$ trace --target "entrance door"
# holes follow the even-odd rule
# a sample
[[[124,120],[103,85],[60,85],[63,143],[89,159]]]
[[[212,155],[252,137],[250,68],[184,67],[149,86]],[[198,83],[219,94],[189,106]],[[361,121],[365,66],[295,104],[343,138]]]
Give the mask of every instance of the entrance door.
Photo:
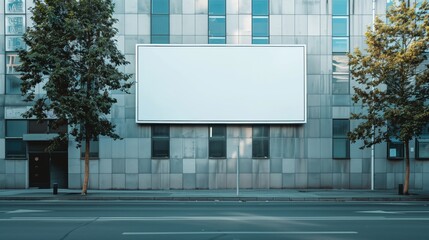
[[[29,153],[29,183],[30,187],[49,188],[50,188],[50,155],[47,153]]]

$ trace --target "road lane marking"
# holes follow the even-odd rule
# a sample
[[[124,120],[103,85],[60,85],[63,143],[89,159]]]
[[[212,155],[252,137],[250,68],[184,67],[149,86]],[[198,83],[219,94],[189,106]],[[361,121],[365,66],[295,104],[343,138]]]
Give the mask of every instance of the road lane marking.
[[[233,235],[231,234],[248,235],[254,234],[263,235],[339,235],[354,234],[358,234],[358,232],[352,231],[319,231],[315,232],[299,231],[291,231],[287,232],[283,231],[215,231],[213,232],[123,232],[122,235],[211,235],[224,234]]]
[[[135,221],[244,221],[242,222],[249,221],[429,221],[429,217],[394,217],[372,216],[348,216],[326,217],[279,217],[257,216],[194,216],[190,217],[182,216],[176,217],[20,217],[2,218],[0,221],[58,221],[88,221],[103,222],[110,221],[114,222]]]
[[[8,211],[7,210],[6,214],[13,214],[30,213],[37,213],[48,212],[52,212],[49,210],[39,210],[23,209],[16,209],[18,210]]]

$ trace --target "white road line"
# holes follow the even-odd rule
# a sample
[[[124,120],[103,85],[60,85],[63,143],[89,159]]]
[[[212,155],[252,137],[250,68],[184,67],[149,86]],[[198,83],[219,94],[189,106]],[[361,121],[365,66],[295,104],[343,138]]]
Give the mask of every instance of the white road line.
[[[320,232],[322,231],[315,232],[297,231],[283,232],[279,231],[277,232],[273,231],[269,232],[261,231],[217,231],[213,232],[123,232],[122,235],[209,235],[226,234],[233,235],[231,234],[248,235],[254,234],[265,235],[337,235],[354,234],[358,234],[358,232],[352,231],[326,231]]]
[[[193,217],[180,216],[176,217],[20,217],[2,218],[0,221],[76,221],[90,221],[103,222],[110,221],[114,222],[133,221],[429,221],[429,217],[394,217],[372,216],[347,216],[325,217],[279,217],[257,216],[195,216]]]

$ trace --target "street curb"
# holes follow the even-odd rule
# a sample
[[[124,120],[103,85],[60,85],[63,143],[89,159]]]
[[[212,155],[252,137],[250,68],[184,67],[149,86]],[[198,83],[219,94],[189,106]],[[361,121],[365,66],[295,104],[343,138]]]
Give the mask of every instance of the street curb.
[[[324,197],[320,198],[314,197],[272,197],[208,197],[204,196],[198,197],[191,197],[187,196],[181,197],[174,196],[170,197],[143,196],[65,196],[8,196],[0,197],[0,201],[31,201],[54,200],[58,200],[62,201],[67,200],[80,200],[85,201],[89,200],[98,201],[114,201],[118,200],[129,201],[199,201],[212,202],[221,201],[262,202],[308,202],[312,201],[327,202],[348,202],[352,201],[356,202],[363,201],[367,202],[372,201],[386,202],[387,201],[395,202],[408,201],[414,201],[418,202],[425,201],[429,201],[429,197],[394,197]]]

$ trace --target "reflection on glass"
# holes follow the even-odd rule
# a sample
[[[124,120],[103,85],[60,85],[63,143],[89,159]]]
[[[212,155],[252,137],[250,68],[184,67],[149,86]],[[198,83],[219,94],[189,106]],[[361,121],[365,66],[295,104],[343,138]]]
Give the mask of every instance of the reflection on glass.
[[[341,37],[348,36],[348,17],[333,17],[332,20],[332,35]]]
[[[347,55],[333,55],[333,73],[347,73],[349,72],[349,68],[348,61],[349,60]]]
[[[22,82],[19,76],[17,75],[6,75],[6,90],[5,88],[6,94],[21,94],[21,82]]]
[[[209,37],[208,43],[211,44],[225,44],[226,42],[226,38],[224,37]]]
[[[16,69],[21,63],[18,55],[16,54],[7,54],[6,57],[6,73],[9,74],[15,74],[19,72]]]
[[[253,37],[252,40],[252,44],[269,44],[269,38],[267,37]]]
[[[348,38],[346,37],[333,37],[332,40],[332,51],[335,52],[348,52],[349,50]]]
[[[226,126],[222,125],[217,125],[219,126],[210,126],[209,129],[209,157],[212,158],[225,158],[226,156]]]
[[[152,0],[152,14],[169,14],[169,0]]]
[[[252,14],[255,15],[263,16],[264,15],[268,15],[269,13],[269,1],[267,0],[252,0]]]
[[[335,94],[349,94],[349,76],[350,75],[346,74],[337,75],[336,74],[332,76],[333,81],[332,86],[332,93]]]
[[[24,136],[22,135],[27,133],[27,121],[25,120],[6,120],[6,137],[10,137],[21,138]]]
[[[225,15],[226,13],[226,7],[225,0],[209,0],[208,3],[208,14],[211,15]]]
[[[151,24],[152,35],[168,35],[169,33],[169,16],[167,15],[152,15],[152,19]]]
[[[336,159],[345,159],[349,158],[349,153],[350,143],[348,139],[346,138],[335,138],[337,139],[333,139],[333,158]]]
[[[255,37],[265,37],[269,36],[269,32],[268,17],[252,17],[252,36]]]
[[[348,1],[350,0],[332,0],[332,15],[348,15]]]
[[[6,0],[6,9],[5,7],[6,13],[25,13],[25,0]]]
[[[6,22],[6,34],[9,35],[19,35],[24,33],[25,16],[23,15],[7,15],[5,20]]]
[[[268,158],[269,156],[269,126],[263,125],[256,125],[258,126],[253,126],[252,131],[252,157],[255,158]]]
[[[21,139],[6,139],[5,142],[5,150],[6,158],[17,159],[25,159],[26,157],[26,142],[25,142]]]
[[[6,36],[6,51],[16,51],[20,49],[24,49],[25,48],[25,44],[23,38],[20,36]]]
[[[429,139],[416,139],[416,158],[419,159],[429,159]]]
[[[349,122],[351,122],[347,119],[333,119],[333,136],[336,137],[346,137],[348,132],[349,132]]]
[[[221,37],[225,36],[226,32],[225,17],[221,16],[210,16],[209,19],[209,37]]]

